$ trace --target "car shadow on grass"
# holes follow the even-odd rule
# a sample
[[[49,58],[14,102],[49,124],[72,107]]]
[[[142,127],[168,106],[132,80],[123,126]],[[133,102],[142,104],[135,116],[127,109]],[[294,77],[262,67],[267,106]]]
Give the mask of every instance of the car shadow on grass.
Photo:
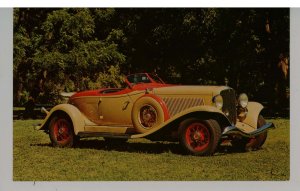
[[[153,142],[148,143],[136,142],[125,142],[121,143],[115,142],[107,142],[103,140],[84,140],[84,139],[79,141],[74,147],[76,149],[91,149],[107,151],[117,151],[121,152],[140,153],[146,153],[157,154],[166,153],[170,152],[176,154],[185,154],[178,143]],[[41,144],[32,144],[29,146],[48,147],[52,147],[52,143],[45,143]],[[64,148],[67,149],[69,148]]]
[[[167,142],[151,142],[147,143],[139,142],[125,142],[121,143],[117,142],[110,142],[98,140],[82,140],[76,147],[76,148],[85,149],[85,148],[101,150],[108,151],[131,152],[129,153],[146,153],[157,154],[166,153],[170,152],[176,154],[184,154],[179,144],[177,143]]]
[[[169,142],[146,142],[148,143],[140,142],[117,142],[119,141],[114,142],[101,140],[94,139],[96,140],[87,140],[83,139],[78,142],[74,148],[77,149],[92,149],[106,151],[113,151],[133,153],[145,153],[154,154],[171,153],[181,155],[189,155],[189,154],[185,152],[179,143]],[[233,153],[241,153],[246,152],[241,150],[233,149],[230,147],[221,147],[219,148],[218,148],[215,155],[213,156],[220,156]],[[52,147],[52,143],[46,143],[42,144],[31,144],[31,146],[48,147]],[[69,148],[64,148],[67,149]]]

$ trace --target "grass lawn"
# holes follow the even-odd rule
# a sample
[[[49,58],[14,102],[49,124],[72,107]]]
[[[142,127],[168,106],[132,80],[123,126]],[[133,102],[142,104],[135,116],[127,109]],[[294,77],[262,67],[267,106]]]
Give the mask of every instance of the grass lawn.
[[[127,143],[119,146],[107,145],[102,138],[94,138],[82,139],[77,148],[51,148],[49,136],[41,131],[35,131],[32,126],[42,121],[40,120],[15,120],[13,128],[13,181],[78,181],[82,180],[93,181],[123,180],[121,181],[160,180],[183,181],[190,180],[194,181],[217,180],[289,180],[290,172],[290,155],[289,132],[290,127],[288,119],[272,119],[277,128],[270,131],[266,142],[261,150],[242,153],[217,152],[214,156],[206,157],[199,157],[186,155],[182,155],[178,143],[157,143],[142,139],[131,140]]]

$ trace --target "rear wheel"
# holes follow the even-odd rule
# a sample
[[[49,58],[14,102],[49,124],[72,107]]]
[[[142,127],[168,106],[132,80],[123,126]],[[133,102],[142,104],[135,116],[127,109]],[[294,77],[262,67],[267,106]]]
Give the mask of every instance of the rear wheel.
[[[72,122],[68,116],[64,114],[59,114],[61,115],[57,115],[52,118],[49,125],[49,134],[51,142],[54,147],[72,147],[78,139],[74,132],[73,126]]]
[[[210,155],[214,154],[221,136],[221,130],[219,125],[217,121],[210,119],[212,120],[201,120],[193,118],[191,118],[184,121],[179,128],[179,139],[181,144],[185,150],[186,151],[190,154],[203,156]]]

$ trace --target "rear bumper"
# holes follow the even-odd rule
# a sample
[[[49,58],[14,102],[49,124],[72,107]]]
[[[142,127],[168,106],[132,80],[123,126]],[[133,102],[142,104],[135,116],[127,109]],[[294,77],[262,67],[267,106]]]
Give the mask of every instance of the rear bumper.
[[[231,135],[240,135],[244,137],[254,137],[258,135],[263,133],[271,128],[275,128],[274,124],[272,123],[267,123],[258,129],[249,133],[247,133],[243,131],[235,126],[229,126],[225,128],[222,134],[222,136]]]

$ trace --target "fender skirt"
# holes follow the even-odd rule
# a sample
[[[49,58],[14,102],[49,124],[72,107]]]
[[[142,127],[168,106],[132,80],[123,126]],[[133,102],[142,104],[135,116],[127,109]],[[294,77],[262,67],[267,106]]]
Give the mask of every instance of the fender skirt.
[[[271,128],[275,128],[274,124],[272,123],[267,123],[258,129],[254,131],[247,133],[243,131],[235,126],[229,126],[225,128],[222,134],[222,136],[232,135],[235,134],[235,135],[238,134],[244,137],[254,137],[262,133],[263,133]]]

